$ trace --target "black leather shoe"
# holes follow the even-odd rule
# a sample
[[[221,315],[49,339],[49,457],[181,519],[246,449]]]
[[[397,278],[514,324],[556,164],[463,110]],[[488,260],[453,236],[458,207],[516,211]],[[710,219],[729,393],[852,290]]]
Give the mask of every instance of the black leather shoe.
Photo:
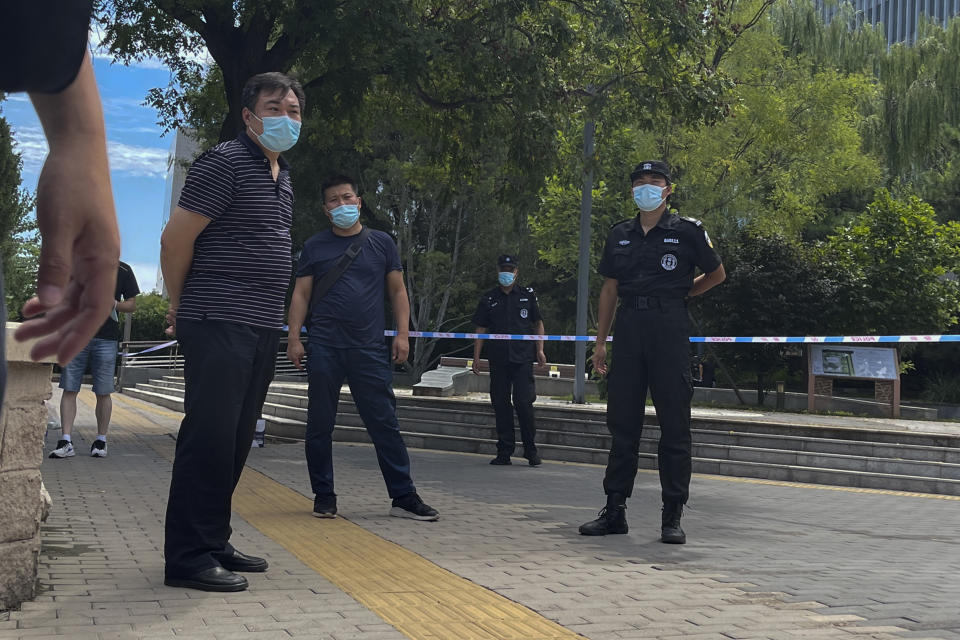
[[[234,592],[246,590],[248,586],[247,579],[220,566],[215,566],[184,578],[165,577],[164,584],[168,586],[194,589],[213,592]]]
[[[268,563],[265,559],[244,554],[236,550],[232,554],[215,556],[215,559],[219,561],[222,567],[230,571],[239,572],[265,572],[268,567]]]
[[[492,460],[491,460],[489,464],[494,465],[510,465],[512,464],[511,460],[509,456],[503,456],[499,455]]]
[[[628,534],[628,526],[625,516],[626,506],[624,497],[619,494],[610,494],[606,505],[599,513],[597,519],[584,524],[579,527],[579,533],[583,535],[600,536],[611,534]]]
[[[535,467],[542,465],[542,460],[538,454],[534,454],[531,456],[525,456],[528,461],[529,466]]]
[[[661,541],[668,544],[685,544],[686,540],[685,532],[681,529],[680,522],[683,509],[683,505],[679,503],[665,503],[662,512],[662,518]]]

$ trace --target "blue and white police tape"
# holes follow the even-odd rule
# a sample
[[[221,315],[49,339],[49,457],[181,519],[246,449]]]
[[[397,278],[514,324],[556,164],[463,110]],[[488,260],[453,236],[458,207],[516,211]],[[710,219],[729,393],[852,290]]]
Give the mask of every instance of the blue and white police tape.
[[[130,358],[136,357],[152,352],[160,350],[173,345],[177,344],[178,340],[173,340],[164,343],[135,353],[127,352],[117,354],[121,357]]]
[[[839,336],[710,336],[690,337],[690,342],[705,343],[751,343],[755,344],[802,343],[917,343],[960,342],[960,334],[952,335],[942,335]],[[408,336],[418,338],[472,339],[497,340],[594,342],[597,336],[509,334],[504,334],[447,332],[411,331]],[[386,336],[396,336],[396,331],[389,330],[384,332]],[[609,336],[606,341],[612,341],[614,336]]]

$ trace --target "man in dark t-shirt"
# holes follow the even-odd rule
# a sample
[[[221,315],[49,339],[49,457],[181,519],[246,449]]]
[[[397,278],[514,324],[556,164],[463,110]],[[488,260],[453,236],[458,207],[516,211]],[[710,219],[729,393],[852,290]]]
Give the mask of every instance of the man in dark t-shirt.
[[[309,401],[305,442],[308,469],[315,498],[313,516],[333,519],[337,511],[333,477],[332,437],[341,387],[346,379],[358,411],[373,442],[392,505],[389,515],[420,520],[438,520],[439,514],[420,499],[411,478],[409,457],[399,429],[390,362],[405,362],[409,350],[408,341],[409,305],[399,257],[393,238],[380,231],[370,230],[353,262],[318,300],[311,300],[314,283],[329,273],[364,230],[359,218],[361,202],[354,179],[338,174],[321,185],[324,210],[334,226],[308,239],[301,254],[289,315],[288,358],[303,370],[303,356],[307,354],[308,390]],[[384,341],[384,294],[389,295],[398,330],[389,355]],[[300,332],[309,311],[310,317],[307,349],[301,343]]]
[[[96,396],[96,413],[98,436],[91,444],[91,457],[107,457],[107,434],[112,411],[111,395],[115,389],[114,380],[117,352],[117,343],[120,337],[118,313],[132,313],[136,307],[136,297],[140,292],[133,270],[125,262],[119,262],[113,309],[110,316],[87,346],[63,368],[59,385],[63,391],[60,402],[62,433],[56,447],[50,454],[49,458],[67,458],[75,455],[72,439],[72,430],[77,411],[77,397],[84,373],[89,365],[93,380],[93,390]]]

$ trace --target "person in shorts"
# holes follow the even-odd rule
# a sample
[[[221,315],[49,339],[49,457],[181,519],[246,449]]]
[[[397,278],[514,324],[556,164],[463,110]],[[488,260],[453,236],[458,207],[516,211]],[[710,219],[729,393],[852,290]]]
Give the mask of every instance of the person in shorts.
[[[115,391],[114,377],[120,332],[118,312],[134,312],[136,305],[135,297],[140,293],[133,271],[128,264],[120,261],[117,275],[114,309],[102,327],[86,346],[62,370],[59,386],[63,390],[60,402],[60,413],[62,434],[54,450],[49,454],[49,458],[63,458],[75,456],[75,450],[72,441],[72,433],[77,411],[77,398],[84,373],[89,367],[93,380],[93,390],[96,397],[95,413],[97,422],[98,436],[91,444],[91,457],[107,457],[107,436],[112,410],[111,394]]]

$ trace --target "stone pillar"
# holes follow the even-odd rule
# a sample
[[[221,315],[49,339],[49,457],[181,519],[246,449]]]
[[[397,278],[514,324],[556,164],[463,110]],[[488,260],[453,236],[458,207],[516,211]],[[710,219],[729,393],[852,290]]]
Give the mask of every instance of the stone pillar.
[[[51,396],[51,379],[53,358],[41,363],[32,362],[29,357],[30,343],[18,343],[13,338],[13,331],[19,324],[7,323],[6,330],[7,387],[0,424],[0,610],[12,608],[35,596],[40,546],[40,523],[44,506],[40,473],[46,424],[45,400]]]

